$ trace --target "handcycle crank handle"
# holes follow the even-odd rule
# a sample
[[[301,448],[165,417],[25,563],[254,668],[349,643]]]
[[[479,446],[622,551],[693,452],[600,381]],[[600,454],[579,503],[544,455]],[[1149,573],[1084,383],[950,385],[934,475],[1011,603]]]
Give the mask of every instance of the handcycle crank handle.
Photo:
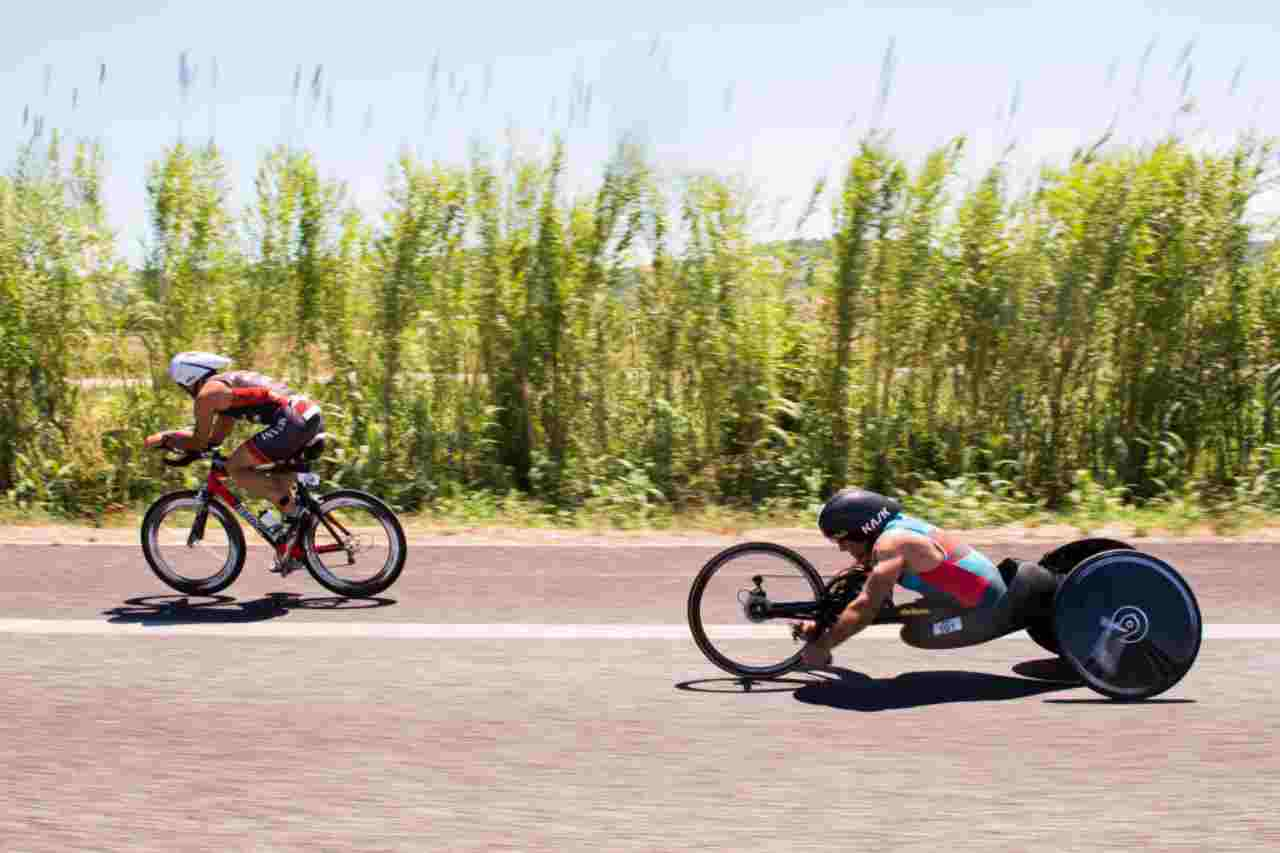
[[[796,622],[791,624],[791,630],[793,641],[803,641],[807,642],[811,639],[805,635],[804,630],[801,623]],[[815,638],[821,635],[822,631],[820,631],[815,634]]]

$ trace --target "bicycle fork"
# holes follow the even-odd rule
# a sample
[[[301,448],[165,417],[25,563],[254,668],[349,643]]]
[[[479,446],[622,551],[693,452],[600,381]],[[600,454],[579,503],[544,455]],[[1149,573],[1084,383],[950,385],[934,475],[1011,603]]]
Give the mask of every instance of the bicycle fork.
[[[193,548],[203,539],[209,511],[208,509],[209,495],[207,488],[202,488],[197,494],[197,511],[187,541],[188,548]]]

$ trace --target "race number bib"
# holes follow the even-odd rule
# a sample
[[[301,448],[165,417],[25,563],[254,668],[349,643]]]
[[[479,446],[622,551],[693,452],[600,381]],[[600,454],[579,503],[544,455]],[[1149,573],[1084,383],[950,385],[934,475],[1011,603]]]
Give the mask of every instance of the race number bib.
[[[932,634],[935,636],[940,636],[960,631],[962,626],[962,619],[958,616],[937,622],[932,625]]]

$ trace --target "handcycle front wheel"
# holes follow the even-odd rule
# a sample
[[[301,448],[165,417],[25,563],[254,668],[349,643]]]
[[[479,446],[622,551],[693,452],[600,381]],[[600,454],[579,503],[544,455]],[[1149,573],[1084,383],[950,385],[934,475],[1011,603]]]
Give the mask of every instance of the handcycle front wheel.
[[[163,495],[146,512],[141,527],[141,544],[145,559],[155,575],[171,588],[188,595],[211,595],[229,587],[243,570],[246,554],[243,532],[235,518],[219,501],[210,498],[203,504],[207,515],[200,521],[201,501],[197,492],[186,490]]]
[[[710,559],[695,578],[688,597],[687,618],[694,641],[710,662],[725,671],[744,678],[772,678],[798,667],[802,652],[792,634],[792,625],[800,619],[814,619],[825,589],[820,575],[804,557],[789,548],[772,543],[754,542],[731,546]]]
[[[374,496],[355,490],[340,490],[321,497],[302,534],[302,543],[308,570],[315,580],[327,589],[344,597],[365,598],[377,595],[395,583],[403,569],[407,552],[405,534],[393,510]]]

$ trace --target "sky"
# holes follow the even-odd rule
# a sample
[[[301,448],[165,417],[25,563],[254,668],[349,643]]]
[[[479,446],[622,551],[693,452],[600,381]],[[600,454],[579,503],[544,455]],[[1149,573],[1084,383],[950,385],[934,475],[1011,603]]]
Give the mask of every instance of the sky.
[[[512,131],[530,154],[545,150],[552,132],[567,141],[572,189],[587,189],[622,133],[642,133],[657,163],[672,174],[703,169],[741,176],[756,188],[766,213],[758,227],[775,236],[792,236],[795,216],[819,176],[837,176],[856,143],[873,125],[892,132],[895,150],[912,160],[957,134],[968,137],[966,169],[973,176],[992,165],[1012,141],[1014,164],[1026,174],[1096,139],[1114,119],[1117,141],[1143,143],[1174,128],[1207,146],[1225,147],[1244,129],[1280,133],[1280,104],[1266,94],[1280,91],[1279,11],[1261,2],[1049,2],[863,3],[654,0],[636,4],[545,0],[539,3],[482,1],[446,5],[368,0],[353,3],[225,0],[216,4],[154,0],[52,1],[9,9],[0,36],[0,133],[8,133],[11,153],[30,137],[37,116],[67,136],[101,139],[107,155],[106,203],[123,252],[136,263],[146,236],[145,167],[178,139],[215,140],[230,159],[233,200],[239,207],[251,199],[253,171],[263,150],[286,142],[314,150],[323,174],[346,183],[350,198],[371,214],[382,209],[389,166],[406,146],[426,158],[462,164],[476,142],[502,154]],[[193,82],[186,100],[178,83],[183,54]],[[1185,91],[1198,105],[1191,115],[1176,112]],[[880,103],[886,66],[892,86]],[[319,99],[309,97],[318,71]],[[301,95],[292,96],[300,67]]]

